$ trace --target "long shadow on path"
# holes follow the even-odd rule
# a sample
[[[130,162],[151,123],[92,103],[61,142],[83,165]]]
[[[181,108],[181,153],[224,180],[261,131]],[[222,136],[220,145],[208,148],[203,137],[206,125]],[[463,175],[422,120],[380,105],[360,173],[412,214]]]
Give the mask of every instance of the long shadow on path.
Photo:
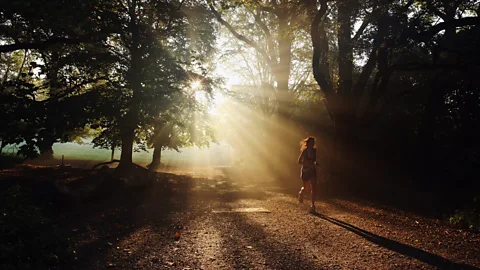
[[[459,264],[442,257],[408,245],[377,235],[362,229],[350,224],[324,215],[319,213],[315,213],[314,215],[322,219],[344,228],[362,237],[371,242],[388,249],[401,254],[418,260],[441,269],[480,269],[478,268],[464,264]]]
[[[233,213],[225,215],[217,216],[214,224],[215,228],[222,236],[222,247],[229,252],[225,255],[232,258],[232,266],[236,269],[261,269],[265,268],[270,269],[324,269],[328,267],[324,265],[320,266],[315,264],[311,254],[302,253],[294,243],[289,243],[288,239],[281,236],[272,237],[272,235],[268,235],[263,226],[251,221],[248,216],[236,213]],[[249,249],[245,249],[245,245],[250,245],[261,254],[256,257],[249,253]],[[259,265],[257,261],[264,261],[264,265]]]
[[[82,206],[81,210],[72,209],[68,223],[60,225],[67,228],[78,228],[78,232],[72,233],[72,238],[77,238],[80,243],[74,242],[72,244],[78,255],[79,260],[71,263],[68,269],[105,269],[111,262],[114,267],[124,269],[133,269],[139,261],[141,267],[151,267],[152,262],[146,259],[152,254],[152,250],[160,254],[165,253],[169,243],[174,240],[169,236],[173,235],[174,227],[179,221],[173,219],[173,213],[184,212],[188,206],[183,198],[191,191],[193,181],[190,177],[165,174],[159,176],[160,181],[143,188],[125,188],[96,199]],[[160,242],[152,244],[153,238]],[[161,234],[166,232],[170,233],[166,237]],[[130,254],[122,251],[131,249]],[[170,177],[174,182],[168,181]],[[114,248],[118,245],[122,248]],[[155,258],[160,261],[161,257]],[[140,263],[141,258],[145,260]]]

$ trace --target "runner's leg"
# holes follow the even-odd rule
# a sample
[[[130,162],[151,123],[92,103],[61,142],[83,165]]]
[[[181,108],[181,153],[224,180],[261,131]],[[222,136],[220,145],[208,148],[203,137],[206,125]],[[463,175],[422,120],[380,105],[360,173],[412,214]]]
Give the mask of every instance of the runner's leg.
[[[305,182],[308,182],[306,181],[301,180],[303,181],[303,185],[300,190],[298,194],[298,199],[300,203],[303,203],[304,198]]]
[[[303,186],[302,188],[303,192],[308,192],[309,188],[310,182],[308,179],[307,181],[303,181]]]
[[[308,182],[310,182],[311,190],[311,206],[314,210],[315,208],[315,204],[317,189],[317,183],[316,179],[312,179]]]

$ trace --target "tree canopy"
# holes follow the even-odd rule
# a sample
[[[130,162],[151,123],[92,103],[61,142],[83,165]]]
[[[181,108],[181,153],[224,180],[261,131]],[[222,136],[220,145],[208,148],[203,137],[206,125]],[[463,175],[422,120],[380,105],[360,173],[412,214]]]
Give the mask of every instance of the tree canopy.
[[[52,144],[90,137],[96,147],[121,150],[120,168],[130,168],[134,151],[154,148],[152,167],[158,167],[162,150],[205,145],[223,139],[249,155],[254,155],[274,173],[280,174],[285,167],[280,164],[298,150],[295,141],[306,134],[320,136],[322,156],[325,160],[325,172],[341,182],[349,183],[366,167],[371,168],[380,159],[391,161],[388,166],[409,166],[421,174],[426,184],[443,173],[430,174],[439,163],[451,173],[460,169],[465,175],[477,173],[471,168],[478,163],[478,98],[479,18],[480,2],[473,0],[444,1],[398,0],[393,1],[335,0],[282,1],[274,0],[223,0],[209,1],[168,0],[56,1],[11,1],[0,6],[0,93],[3,116],[0,120],[1,149],[7,144],[15,144],[24,157],[52,158]],[[237,78],[235,85],[227,87],[219,74]],[[216,104],[215,97],[220,95],[227,100],[223,105]],[[467,176],[463,186],[473,185],[471,178]],[[273,156],[266,149],[277,149],[280,154]],[[468,159],[469,168],[458,164]],[[368,171],[361,178],[369,179]]]

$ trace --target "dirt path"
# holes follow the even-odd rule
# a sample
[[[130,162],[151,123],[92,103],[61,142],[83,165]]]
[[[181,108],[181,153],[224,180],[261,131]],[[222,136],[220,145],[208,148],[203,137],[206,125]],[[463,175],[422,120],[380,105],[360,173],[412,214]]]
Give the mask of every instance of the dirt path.
[[[68,244],[63,252],[49,255],[53,259],[51,269],[300,269],[480,269],[480,235],[449,226],[439,221],[363,202],[321,198],[317,205],[317,215],[308,214],[308,201],[300,205],[295,197],[296,189],[282,189],[272,182],[262,182],[232,181],[219,174],[209,172],[192,177],[161,173],[159,182],[147,188],[130,188],[113,191],[109,189],[83,202],[72,202],[63,197],[52,198],[50,186],[41,184],[42,181],[60,183],[75,192],[99,181],[98,177],[89,171],[25,168],[3,171],[0,175],[0,188],[5,189],[9,182],[32,183],[38,202],[48,206],[45,213],[55,224],[56,236]],[[176,231],[181,235],[178,241],[173,238]]]
[[[317,215],[308,214],[308,202],[301,205],[295,199],[293,190],[278,190],[271,184],[232,183],[227,179],[214,177],[210,179],[199,178],[193,181],[186,178],[168,180],[174,192],[171,196],[164,196],[154,190],[143,193],[133,201],[124,201],[116,206],[116,212],[100,212],[84,221],[94,228],[76,230],[77,242],[74,246],[76,261],[73,266],[79,269],[104,269],[109,267],[120,269],[475,269],[480,266],[480,236],[446,226],[438,221],[364,204],[332,199],[320,201],[317,205]],[[264,208],[271,213],[241,212],[228,212],[237,209]],[[176,241],[172,238],[177,230],[180,234],[180,240]]]

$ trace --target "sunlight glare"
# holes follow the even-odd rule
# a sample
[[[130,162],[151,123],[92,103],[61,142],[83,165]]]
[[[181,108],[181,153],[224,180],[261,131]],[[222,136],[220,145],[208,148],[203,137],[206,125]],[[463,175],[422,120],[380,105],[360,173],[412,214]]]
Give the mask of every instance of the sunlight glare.
[[[196,90],[200,88],[202,86],[201,81],[197,81],[199,80],[191,82],[190,86],[192,90]]]

